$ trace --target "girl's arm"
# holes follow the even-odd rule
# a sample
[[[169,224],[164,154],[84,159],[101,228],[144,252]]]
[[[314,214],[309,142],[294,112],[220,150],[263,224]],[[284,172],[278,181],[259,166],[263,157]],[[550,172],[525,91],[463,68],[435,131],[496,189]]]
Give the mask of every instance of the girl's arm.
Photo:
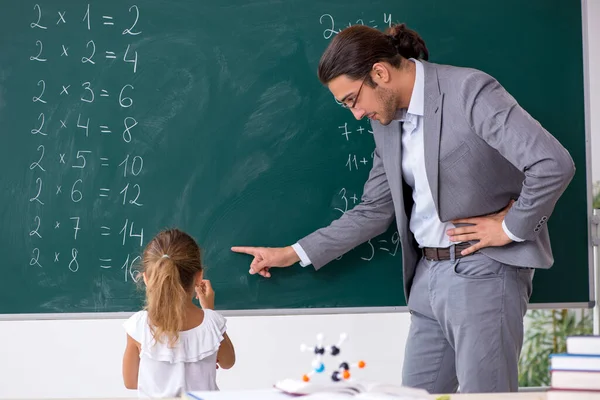
[[[224,369],[228,369],[232,367],[235,363],[235,351],[232,343],[227,334],[228,333],[224,333],[224,338],[221,342],[217,355],[217,361],[220,367]]]
[[[217,355],[217,360],[218,366],[224,369],[230,369],[235,363],[235,353],[233,345],[226,332],[223,334],[224,338],[221,342]],[[200,303],[202,308],[206,310],[207,309],[214,310],[214,302],[215,294],[213,289],[209,280],[203,279],[201,284],[196,286],[195,287],[196,296]]]
[[[137,389],[138,377],[140,358],[140,352],[139,345],[131,336],[127,335],[127,343],[123,358],[123,363],[122,368],[123,378],[124,384],[127,389]]]

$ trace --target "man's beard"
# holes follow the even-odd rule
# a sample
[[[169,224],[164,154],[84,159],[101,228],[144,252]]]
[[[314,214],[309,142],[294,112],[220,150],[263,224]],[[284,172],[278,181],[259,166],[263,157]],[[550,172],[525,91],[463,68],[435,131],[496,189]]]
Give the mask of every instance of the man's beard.
[[[379,116],[379,122],[385,126],[389,125],[394,118],[398,109],[395,95],[391,89],[386,89],[379,86],[376,90],[376,94],[379,102],[382,108],[382,112],[376,112]]]

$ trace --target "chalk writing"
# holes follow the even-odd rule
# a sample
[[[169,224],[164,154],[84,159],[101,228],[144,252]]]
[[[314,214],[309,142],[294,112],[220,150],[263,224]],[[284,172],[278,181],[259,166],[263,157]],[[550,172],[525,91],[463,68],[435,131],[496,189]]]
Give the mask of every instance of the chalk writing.
[[[365,148],[365,140],[373,133],[369,120],[350,120],[337,124],[336,128],[341,137],[339,144],[345,149],[350,149],[344,159],[340,159],[340,168],[342,160],[344,164],[339,173],[353,179],[358,174],[366,179],[372,166],[375,153],[374,142],[370,142],[370,148]],[[398,232],[394,231],[390,237],[389,234],[371,239],[352,250],[356,252],[358,257],[366,262],[376,259],[380,253],[386,253],[390,256],[396,256],[400,245]],[[361,200],[360,188],[351,188],[352,184],[343,187],[333,196],[332,208],[339,213],[337,217],[341,217],[360,204]],[[340,260],[345,256],[341,255],[335,259]]]
[[[362,18],[358,18],[353,22],[348,22],[343,25],[336,25],[336,21],[332,15],[328,13],[320,15],[319,23],[325,27],[322,35],[324,39],[329,39],[341,32],[344,28],[356,25],[362,25],[369,26],[373,28],[381,29],[392,25],[391,14],[383,13],[382,18],[376,17],[367,20],[367,22]],[[382,21],[382,25],[379,25],[378,21]]]
[[[34,145],[30,158],[27,162],[30,185],[27,189],[29,215],[26,230],[30,241],[29,266],[42,268],[49,263],[74,273],[95,268],[103,274],[113,274],[124,282],[135,282],[140,278],[136,266],[141,257],[130,254],[144,245],[144,223],[136,219],[136,210],[145,206],[144,189],[137,180],[146,167],[142,153],[136,154],[140,122],[135,110],[137,85],[134,80],[142,65],[137,43],[143,32],[143,13],[138,5],[119,6],[114,15],[99,2],[81,3],[74,11],[46,7],[44,3],[34,4],[32,13],[26,22],[35,33],[26,53],[29,62],[37,64],[27,97],[32,110],[30,135]],[[121,69],[110,81],[99,79],[99,73],[111,68]],[[102,238],[97,248],[83,247],[82,240],[91,240]],[[126,214],[121,223],[111,219],[116,207]],[[64,34],[62,42],[55,43],[50,34],[55,28]],[[122,276],[112,262],[126,256]],[[59,214],[63,210],[68,210],[68,214]],[[70,229],[61,228],[61,223]]]

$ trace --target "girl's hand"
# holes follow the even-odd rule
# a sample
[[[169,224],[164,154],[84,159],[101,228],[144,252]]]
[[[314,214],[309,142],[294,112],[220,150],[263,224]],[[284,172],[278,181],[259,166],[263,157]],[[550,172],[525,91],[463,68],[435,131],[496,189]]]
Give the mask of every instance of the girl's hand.
[[[196,297],[199,301],[202,308],[205,309],[214,309],[214,302],[215,294],[213,290],[209,280],[202,280],[200,285],[195,286]]]

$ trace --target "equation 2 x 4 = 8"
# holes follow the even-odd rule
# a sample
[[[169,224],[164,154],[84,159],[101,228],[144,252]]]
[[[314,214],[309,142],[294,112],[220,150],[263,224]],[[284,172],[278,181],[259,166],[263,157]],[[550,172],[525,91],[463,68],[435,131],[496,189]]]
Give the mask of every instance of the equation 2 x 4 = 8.
[[[124,129],[122,133],[122,138],[125,143],[130,143],[132,140],[132,129],[138,125],[138,121],[134,118],[129,116],[123,119]],[[39,127],[31,129],[31,134],[34,135],[49,136],[45,127],[45,115],[42,111],[38,117]],[[86,137],[89,137],[90,129],[90,118],[82,118],[80,113],[77,120],[76,127],[83,130]],[[108,125],[99,125],[98,127],[100,134],[111,134],[113,129]],[[61,125],[59,129],[68,129],[68,118],[64,120],[60,120]]]

